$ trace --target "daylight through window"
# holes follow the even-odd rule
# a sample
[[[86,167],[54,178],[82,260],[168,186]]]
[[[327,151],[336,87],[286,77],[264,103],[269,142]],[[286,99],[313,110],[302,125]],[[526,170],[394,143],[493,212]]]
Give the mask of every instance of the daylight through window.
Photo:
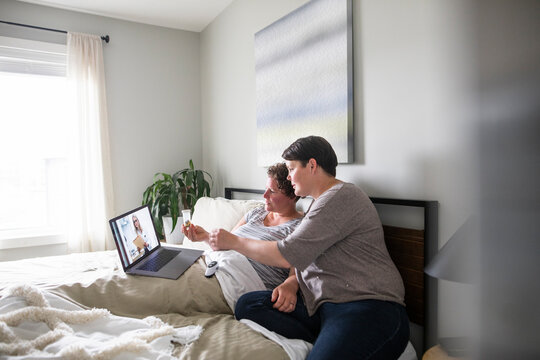
[[[65,46],[61,45],[5,38],[0,38],[0,196],[2,203],[0,210],[0,247],[17,247],[17,239],[34,238],[41,244],[63,242],[62,219],[66,218],[68,180],[73,175],[74,165],[70,156],[77,147],[73,144],[74,118],[71,98],[66,77]]]

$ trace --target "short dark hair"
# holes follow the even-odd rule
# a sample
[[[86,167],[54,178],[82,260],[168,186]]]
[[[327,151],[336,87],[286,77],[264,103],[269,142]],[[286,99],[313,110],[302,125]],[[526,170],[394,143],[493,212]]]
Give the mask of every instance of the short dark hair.
[[[268,176],[276,180],[278,188],[289,198],[296,198],[297,201],[299,197],[295,196],[295,191],[290,181],[287,179],[288,175],[288,170],[285,163],[276,163],[268,168],[267,173]]]
[[[300,161],[305,168],[305,166],[311,158],[315,159],[318,165],[322,167],[324,171],[332,176],[336,177],[336,168],[338,163],[336,154],[329,142],[321,136],[310,136],[306,137],[300,138],[294,142],[283,152],[282,156],[285,160],[294,161]]]

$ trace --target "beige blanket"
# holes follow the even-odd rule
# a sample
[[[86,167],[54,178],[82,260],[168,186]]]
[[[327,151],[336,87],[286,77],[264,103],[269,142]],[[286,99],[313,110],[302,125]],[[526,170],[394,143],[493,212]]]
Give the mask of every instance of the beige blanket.
[[[0,263],[0,290],[11,285],[26,283],[36,285],[84,307],[109,309],[114,315],[142,318],[153,315],[176,327],[182,327],[188,325],[200,325],[205,329],[198,340],[188,345],[177,345],[173,354],[182,359],[288,359],[287,354],[280,346],[247,326],[235,320],[215,277],[209,279],[204,276],[205,263],[201,258],[177,280],[173,280],[127,275],[121,269],[116,251],[111,251],[30,259]]]

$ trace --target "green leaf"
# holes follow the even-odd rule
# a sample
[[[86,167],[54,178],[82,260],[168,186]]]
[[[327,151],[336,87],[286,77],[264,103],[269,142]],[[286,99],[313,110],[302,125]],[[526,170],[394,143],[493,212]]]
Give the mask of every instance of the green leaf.
[[[186,179],[185,177],[186,187],[187,185],[189,187],[193,185],[193,173],[194,172],[190,171],[186,173]]]

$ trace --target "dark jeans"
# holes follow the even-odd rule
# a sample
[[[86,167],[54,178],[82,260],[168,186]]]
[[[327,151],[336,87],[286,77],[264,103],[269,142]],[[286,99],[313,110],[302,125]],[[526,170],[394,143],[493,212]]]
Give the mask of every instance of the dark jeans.
[[[272,308],[271,291],[257,291],[242,295],[236,304],[235,315],[237,319],[249,319],[288,338],[298,338],[314,343],[313,349],[306,359],[312,360],[317,359],[382,359],[386,360],[397,359],[404,350],[409,339],[409,321],[404,307],[396,303],[377,300],[364,300],[345,303],[323,303],[310,318],[300,295],[295,310],[290,313],[284,313]]]

